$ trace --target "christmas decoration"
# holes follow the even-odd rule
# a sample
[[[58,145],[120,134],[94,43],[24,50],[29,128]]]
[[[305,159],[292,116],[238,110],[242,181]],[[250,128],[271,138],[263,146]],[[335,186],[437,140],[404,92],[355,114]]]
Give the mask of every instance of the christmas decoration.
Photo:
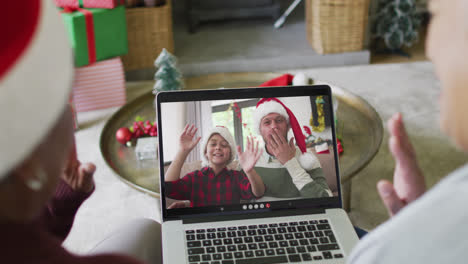
[[[177,68],[177,60],[175,56],[170,53],[165,49],[163,49],[159,56],[155,61],[155,66],[159,68],[155,74],[155,78],[156,82],[153,89],[153,93],[155,94],[160,91],[164,91],[177,90],[183,89],[184,85],[182,79],[182,75]]]
[[[133,146],[132,139],[137,139],[143,137],[157,137],[158,133],[157,132],[157,128],[154,122],[152,123],[148,120],[144,121],[143,117],[137,116],[131,127],[127,127],[119,128],[116,133],[116,138],[121,144],[129,146]]]
[[[149,159],[153,160],[157,159],[157,145],[158,141],[156,137],[147,137],[145,138],[138,138],[137,141],[135,149],[135,153],[138,160],[144,160]]]
[[[103,61],[84,67],[75,68],[75,76],[72,87],[73,101],[77,112],[81,112],[112,107],[121,106],[126,103],[126,92],[124,70],[121,60],[118,56],[117,58]]]
[[[330,152],[328,147],[328,143],[326,141],[322,141],[321,143],[315,145],[315,149],[317,154],[326,154]]]
[[[288,86],[292,84],[294,76],[290,74],[284,74],[280,76],[265,82],[258,86],[260,87],[264,87],[281,86]]]
[[[308,147],[314,142],[316,138],[315,137],[312,133],[311,129],[309,127],[305,126],[303,126],[303,128],[306,133],[305,135],[304,133],[304,136],[306,140],[306,144]]]
[[[69,39],[74,51],[75,63],[76,67],[86,66],[95,62],[112,58],[127,54],[128,50],[127,30],[127,26],[124,6],[119,6],[113,9],[108,9],[94,8],[90,9],[74,8],[65,8],[62,12],[62,17],[65,25],[68,30]]]
[[[343,146],[340,139],[337,139],[337,146],[338,154],[342,154],[344,151]]]
[[[307,85],[311,84],[311,79],[304,74],[305,73],[300,72],[296,74],[295,74],[292,80],[292,85],[296,85],[299,86],[303,85]]]
[[[232,103],[232,105],[236,114],[236,115],[240,121],[241,123],[242,121],[242,119],[240,107],[238,106],[237,102],[233,102],[235,103]]]
[[[121,127],[123,128],[119,128],[116,132],[116,138],[118,142],[124,145],[126,145],[132,138],[132,132],[126,127]]]
[[[333,144],[331,140],[324,140],[320,137],[316,138],[313,134],[309,127],[305,126],[303,126],[303,127],[306,132],[307,133],[303,135],[306,137],[306,144],[307,148],[315,148],[317,153],[328,153],[328,146]],[[340,139],[337,139],[337,146],[338,154],[344,153],[343,152],[343,146]],[[326,149],[322,149],[322,147],[326,147]]]
[[[230,111],[234,110],[235,115],[239,120],[239,121],[245,129],[247,127],[247,123],[243,123],[242,120],[242,115],[241,110],[237,102],[232,102],[229,106],[227,110],[225,111],[229,113]]]
[[[325,127],[325,120],[324,107],[323,107],[325,102],[323,98],[323,96],[317,96],[315,102],[317,109],[316,116],[313,114],[310,119],[310,127],[311,125],[313,131],[317,132],[321,132],[324,131]]]
[[[375,38],[383,39],[384,42],[389,51],[396,53],[404,54],[400,49],[404,46],[410,47],[414,43],[418,41],[418,29],[421,24],[421,17],[417,14],[415,0],[378,0],[377,16],[375,16],[374,23],[372,27],[372,32]]]

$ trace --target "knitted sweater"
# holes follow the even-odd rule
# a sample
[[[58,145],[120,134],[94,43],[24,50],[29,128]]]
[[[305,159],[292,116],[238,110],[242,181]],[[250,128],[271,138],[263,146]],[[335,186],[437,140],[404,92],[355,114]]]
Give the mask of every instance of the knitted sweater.
[[[333,196],[326,181],[323,171],[318,160],[315,167],[309,171],[305,171],[300,165],[297,158],[301,155],[300,149],[296,149],[296,156],[283,165],[274,157],[269,155],[265,150],[255,166],[255,169],[262,179],[266,187],[264,196],[267,196],[281,198],[295,198],[300,197],[309,198],[328,197]]]
[[[4,222],[0,223],[0,253],[1,263],[7,263],[24,264],[28,263],[35,264],[79,264],[141,264],[140,262],[128,257],[113,255],[105,255],[84,257],[75,255],[66,251],[61,245],[71,229],[76,212],[80,206],[92,193],[74,192],[68,185],[61,181],[58,186],[55,194],[53,198],[41,215],[36,221],[23,223],[13,222]]]

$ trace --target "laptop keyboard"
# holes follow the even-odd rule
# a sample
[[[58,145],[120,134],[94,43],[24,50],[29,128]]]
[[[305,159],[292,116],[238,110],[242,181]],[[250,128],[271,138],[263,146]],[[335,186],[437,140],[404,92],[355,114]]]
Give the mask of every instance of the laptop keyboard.
[[[344,258],[337,241],[328,221],[329,220],[310,220],[312,221],[289,222],[243,226],[236,226],[191,230],[186,230],[186,240],[188,251],[188,259],[190,263],[217,264],[251,264],[282,263],[308,261],[339,258]]]

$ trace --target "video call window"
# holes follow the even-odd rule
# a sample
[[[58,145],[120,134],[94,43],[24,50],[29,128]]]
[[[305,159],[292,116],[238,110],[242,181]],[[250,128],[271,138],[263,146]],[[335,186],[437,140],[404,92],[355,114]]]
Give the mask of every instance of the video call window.
[[[254,136],[260,143],[260,147],[266,153],[265,141],[254,126],[254,117],[257,103],[261,98],[248,99],[165,103],[161,104],[161,110],[163,142],[163,153],[165,168],[167,170],[179,151],[180,137],[186,124],[193,124],[197,129],[196,135],[201,137],[200,143],[195,146],[185,159],[177,180],[179,183],[189,174],[203,169],[201,143],[213,127],[221,126],[226,128],[232,136],[235,144],[241,146],[242,151],[245,151],[248,136]],[[278,98],[295,115],[304,135],[307,139],[307,152],[314,156],[319,163],[325,187],[314,186],[309,193],[315,191],[323,197],[324,195],[337,196],[336,172],[330,120],[326,120],[324,131],[314,133],[311,122],[318,119],[317,104],[318,100],[314,97],[302,96],[304,97],[288,97]],[[309,182],[305,181],[305,187],[291,180],[285,184],[292,190],[287,189],[288,194],[274,193],[276,197],[271,195],[269,191],[274,189],[265,172],[273,170],[275,168],[258,168],[258,173],[264,181],[266,188],[265,194],[260,197],[253,197],[246,200],[242,195],[237,203],[256,201],[270,201],[309,198],[307,192],[302,192],[296,188],[296,192],[291,193],[296,185],[303,188],[311,186]],[[194,196],[207,195],[211,190],[201,191],[200,187],[188,186],[183,189],[185,199],[183,203],[175,197],[171,197],[166,191],[166,204],[167,208],[195,207]],[[226,167],[226,169],[243,172],[242,168],[237,159]],[[317,153],[317,146],[312,139],[321,139],[325,144],[320,146],[320,153]],[[313,182],[319,182],[318,172],[303,170],[313,177],[318,177]],[[244,181],[236,187],[236,191],[245,189],[245,179],[241,177]],[[220,205],[209,199],[205,206]],[[287,134],[288,139],[294,136],[290,128]],[[187,185],[193,184],[193,180],[181,183]],[[322,98],[324,103],[329,103],[329,98]],[[225,202],[222,198],[219,203]],[[326,114],[324,118],[330,118]],[[278,171],[282,167],[278,165]],[[311,136],[307,132],[312,132]]]

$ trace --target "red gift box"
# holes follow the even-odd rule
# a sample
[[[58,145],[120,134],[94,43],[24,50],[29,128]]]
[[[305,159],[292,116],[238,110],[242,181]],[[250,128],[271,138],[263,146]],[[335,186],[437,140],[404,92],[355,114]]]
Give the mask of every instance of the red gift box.
[[[112,9],[121,4],[123,5],[124,0],[54,0],[56,6],[64,8],[103,8]]]
[[[124,105],[126,102],[126,95],[123,65],[119,57],[113,59],[102,61],[85,67],[75,68],[75,79],[73,85],[73,101],[77,112],[87,111]]]

